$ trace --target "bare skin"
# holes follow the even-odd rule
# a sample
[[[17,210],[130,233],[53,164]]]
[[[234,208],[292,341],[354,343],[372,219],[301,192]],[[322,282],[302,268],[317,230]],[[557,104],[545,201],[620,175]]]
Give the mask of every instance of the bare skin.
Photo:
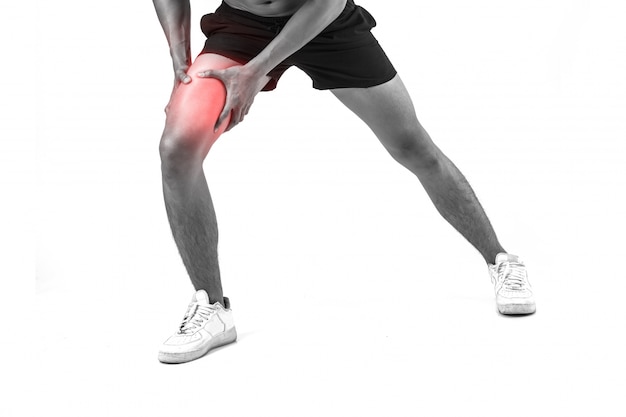
[[[247,11],[259,16],[270,17],[288,16],[293,14],[308,0],[242,0],[228,0],[224,2],[234,8]]]
[[[202,166],[211,146],[221,133],[232,128],[244,119],[256,95],[268,81],[267,73],[279,63],[306,44],[339,15],[345,6],[345,0],[227,0],[230,6],[262,16],[292,16],[278,36],[256,57],[244,66],[214,54],[202,54],[192,65],[189,53],[189,5],[187,1],[153,0],[170,46],[175,76],[174,88],[167,109],[167,119],[160,145],[164,196],[168,217],[177,246],[194,287],[207,290],[211,302],[224,302],[217,256],[218,237],[216,216]],[[497,254],[504,252],[485,213],[464,176],[433,142],[416,117],[410,97],[400,78],[396,76],[389,82],[370,88],[344,88],[330,91],[368,125],[394,159],[415,174],[442,216],[479,251],[487,263],[493,263]],[[223,94],[223,87],[214,79],[219,79],[227,91],[224,106],[206,98]]]

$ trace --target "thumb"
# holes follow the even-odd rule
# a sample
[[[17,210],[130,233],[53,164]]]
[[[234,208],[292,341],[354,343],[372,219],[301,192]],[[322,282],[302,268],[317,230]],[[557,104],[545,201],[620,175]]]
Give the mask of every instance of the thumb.
[[[191,77],[185,73],[183,72],[182,71],[179,75],[179,78],[182,83],[187,84],[191,82]]]
[[[191,78],[186,72],[186,70],[182,69],[180,69],[176,71],[176,76],[177,80],[185,84],[187,84],[191,82]]]
[[[207,70],[196,73],[198,74],[196,75],[201,78],[216,78],[221,80],[221,75],[218,71],[214,70]]]

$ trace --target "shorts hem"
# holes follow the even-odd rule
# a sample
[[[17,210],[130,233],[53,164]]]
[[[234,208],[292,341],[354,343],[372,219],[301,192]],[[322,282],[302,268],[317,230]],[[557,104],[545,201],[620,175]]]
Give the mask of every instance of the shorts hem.
[[[366,80],[359,82],[355,82],[349,83],[351,85],[345,85],[348,83],[329,84],[324,85],[324,84],[313,82],[313,88],[317,90],[326,90],[348,88],[368,88],[373,87],[384,84],[392,80],[397,75],[397,71],[392,72],[388,76],[381,79],[373,80]]]

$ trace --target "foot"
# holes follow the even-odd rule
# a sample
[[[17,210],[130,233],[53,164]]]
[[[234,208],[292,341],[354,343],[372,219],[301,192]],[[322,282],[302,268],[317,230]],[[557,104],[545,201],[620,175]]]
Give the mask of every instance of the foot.
[[[491,279],[494,284],[496,296],[496,302],[498,310],[501,314],[512,315],[533,314],[536,310],[535,300],[531,286],[528,280],[526,268],[523,262],[515,255],[504,253],[499,253],[496,257],[495,264],[490,264],[489,268]]]
[[[201,357],[214,348],[234,342],[237,336],[228,299],[224,297],[224,307],[218,302],[211,305],[207,294],[204,290],[200,290],[195,293],[177,332],[165,341],[159,353],[158,360],[164,363],[184,363]]]

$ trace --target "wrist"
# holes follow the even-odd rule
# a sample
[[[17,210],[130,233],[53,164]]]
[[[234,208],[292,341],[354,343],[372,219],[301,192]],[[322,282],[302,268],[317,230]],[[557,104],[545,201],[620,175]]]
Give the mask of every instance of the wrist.
[[[257,78],[265,76],[271,70],[264,61],[257,56],[244,65],[246,69],[253,77]]]
[[[174,46],[173,44],[170,48],[170,55],[175,66],[185,65],[189,66],[191,63],[191,59],[190,48],[182,42]]]
[[[182,68],[188,68],[191,66],[191,62],[190,58],[182,56],[172,56],[172,62],[174,70],[176,70]]]

